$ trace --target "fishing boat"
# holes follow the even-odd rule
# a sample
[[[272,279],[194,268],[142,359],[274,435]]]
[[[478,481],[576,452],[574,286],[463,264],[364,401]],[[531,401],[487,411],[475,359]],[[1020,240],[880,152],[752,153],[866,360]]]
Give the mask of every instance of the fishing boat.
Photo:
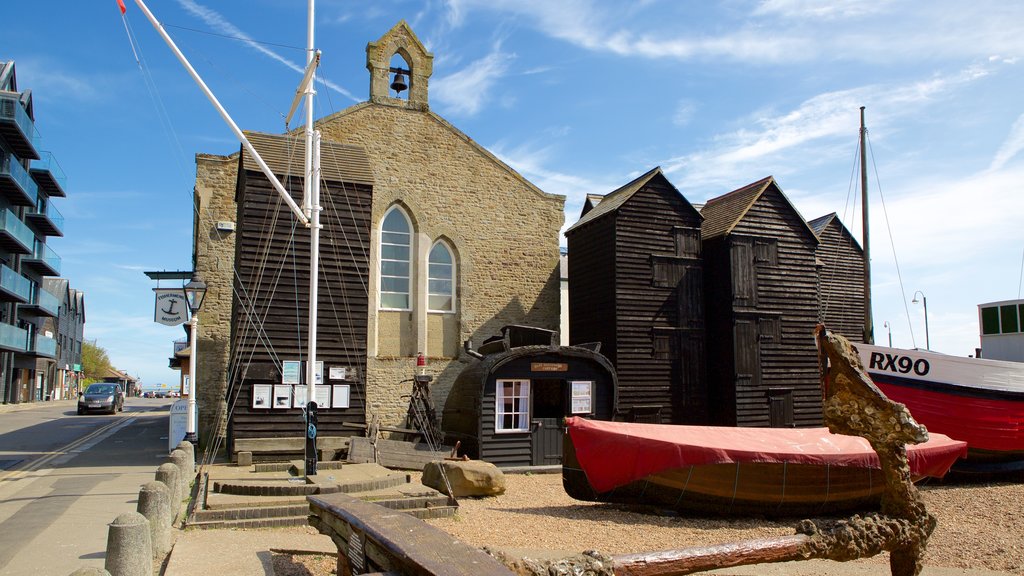
[[[901,349],[874,345],[872,332],[870,274],[870,252],[866,160],[866,130],[862,106],[860,132],[860,152],[864,263],[864,289],[867,302],[864,313],[864,344],[857,344],[859,357],[874,383],[892,400],[904,404],[915,418],[931,432],[944,434],[968,444],[967,457],[954,466],[959,471],[997,472],[1019,469],[1024,470],[1024,363],[969,357],[958,357],[929,351]],[[1016,324],[1017,307],[1013,306],[1013,317]]]
[[[827,428],[796,429],[666,425],[600,421],[571,417],[566,419],[567,432],[564,437],[563,486],[568,495],[579,500],[648,505],[699,514],[789,516],[837,513],[878,506],[884,483],[878,457],[865,438],[832,434]],[[929,477],[941,478],[967,450],[967,444],[940,434],[932,434],[924,444],[906,446],[912,478],[916,481]]]
[[[957,470],[998,471],[1024,466],[1024,363],[977,358],[951,356],[923,350],[909,350],[857,343],[859,356],[872,380],[891,400],[905,404],[915,418],[930,431],[947,435],[967,443],[968,449],[967,458],[956,465]]]

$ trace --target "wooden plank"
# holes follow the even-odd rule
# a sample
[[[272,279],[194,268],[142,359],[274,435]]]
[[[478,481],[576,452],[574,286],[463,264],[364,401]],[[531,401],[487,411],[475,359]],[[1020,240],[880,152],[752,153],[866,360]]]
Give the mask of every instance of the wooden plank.
[[[407,514],[388,509],[376,504],[362,501],[342,493],[309,496],[310,511],[320,531],[332,530],[324,520],[329,519],[346,523],[380,551],[388,553],[390,568],[412,576],[445,575],[456,576],[512,576],[512,572],[491,556],[456,539],[445,532]],[[339,548],[339,557],[350,552]]]
[[[426,445],[385,439],[377,439],[374,443],[368,438],[352,438],[347,461],[355,463],[377,463],[386,467],[413,470],[422,470],[425,465],[432,461],[441,460],[450,455],[450,449],[446,448],[442,450],[432,451]]]
[[[305,449],[305,438],[301,437],[291,438],[236,438],[234,444],[234,451],[263,452],[279,452]],[[337,450],[348,447],[350,439],[346,437],[317,437],[317,448]]]

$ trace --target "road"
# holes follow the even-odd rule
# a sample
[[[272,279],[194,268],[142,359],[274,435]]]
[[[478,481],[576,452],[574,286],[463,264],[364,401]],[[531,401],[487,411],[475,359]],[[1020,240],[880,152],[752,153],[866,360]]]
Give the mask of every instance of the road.
[[[171,400],[130,398],[126,400],[124,412],[114,415],[76,415],[76,401],[56,401],[21,410],[0,412],[0,576],[35,574],[67,575],[81,567],[103,567],[108,525],[118,514],[136,510],[139,487],[155,478],[155,471],[167,456],[168,412]]]

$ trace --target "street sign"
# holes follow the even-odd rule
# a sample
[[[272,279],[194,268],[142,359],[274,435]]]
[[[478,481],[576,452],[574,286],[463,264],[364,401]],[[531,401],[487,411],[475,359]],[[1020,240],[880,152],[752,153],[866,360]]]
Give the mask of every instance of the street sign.
[[[173,403],[170,408],[168,442],[168,452],[173,451],[182,440],[184,440],[187,431],[188,411],[188,399],[182,399]],[[196,411],[198,414],[198,405]]]

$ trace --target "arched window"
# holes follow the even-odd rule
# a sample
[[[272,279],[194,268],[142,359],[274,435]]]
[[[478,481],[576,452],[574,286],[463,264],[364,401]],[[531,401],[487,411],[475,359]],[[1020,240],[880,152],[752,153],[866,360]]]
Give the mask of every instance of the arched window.
[[[445,243],[438,241],[431,249],[428,260],[428,309],[432,312],[453,312],[455,308],[455,267],[452,253]]]
[[[410,309],[411,247],[411,224],[401,209],[396,206],[391,208],[385,215],[381,225],[380,262],[380,308],[406,310]]]

